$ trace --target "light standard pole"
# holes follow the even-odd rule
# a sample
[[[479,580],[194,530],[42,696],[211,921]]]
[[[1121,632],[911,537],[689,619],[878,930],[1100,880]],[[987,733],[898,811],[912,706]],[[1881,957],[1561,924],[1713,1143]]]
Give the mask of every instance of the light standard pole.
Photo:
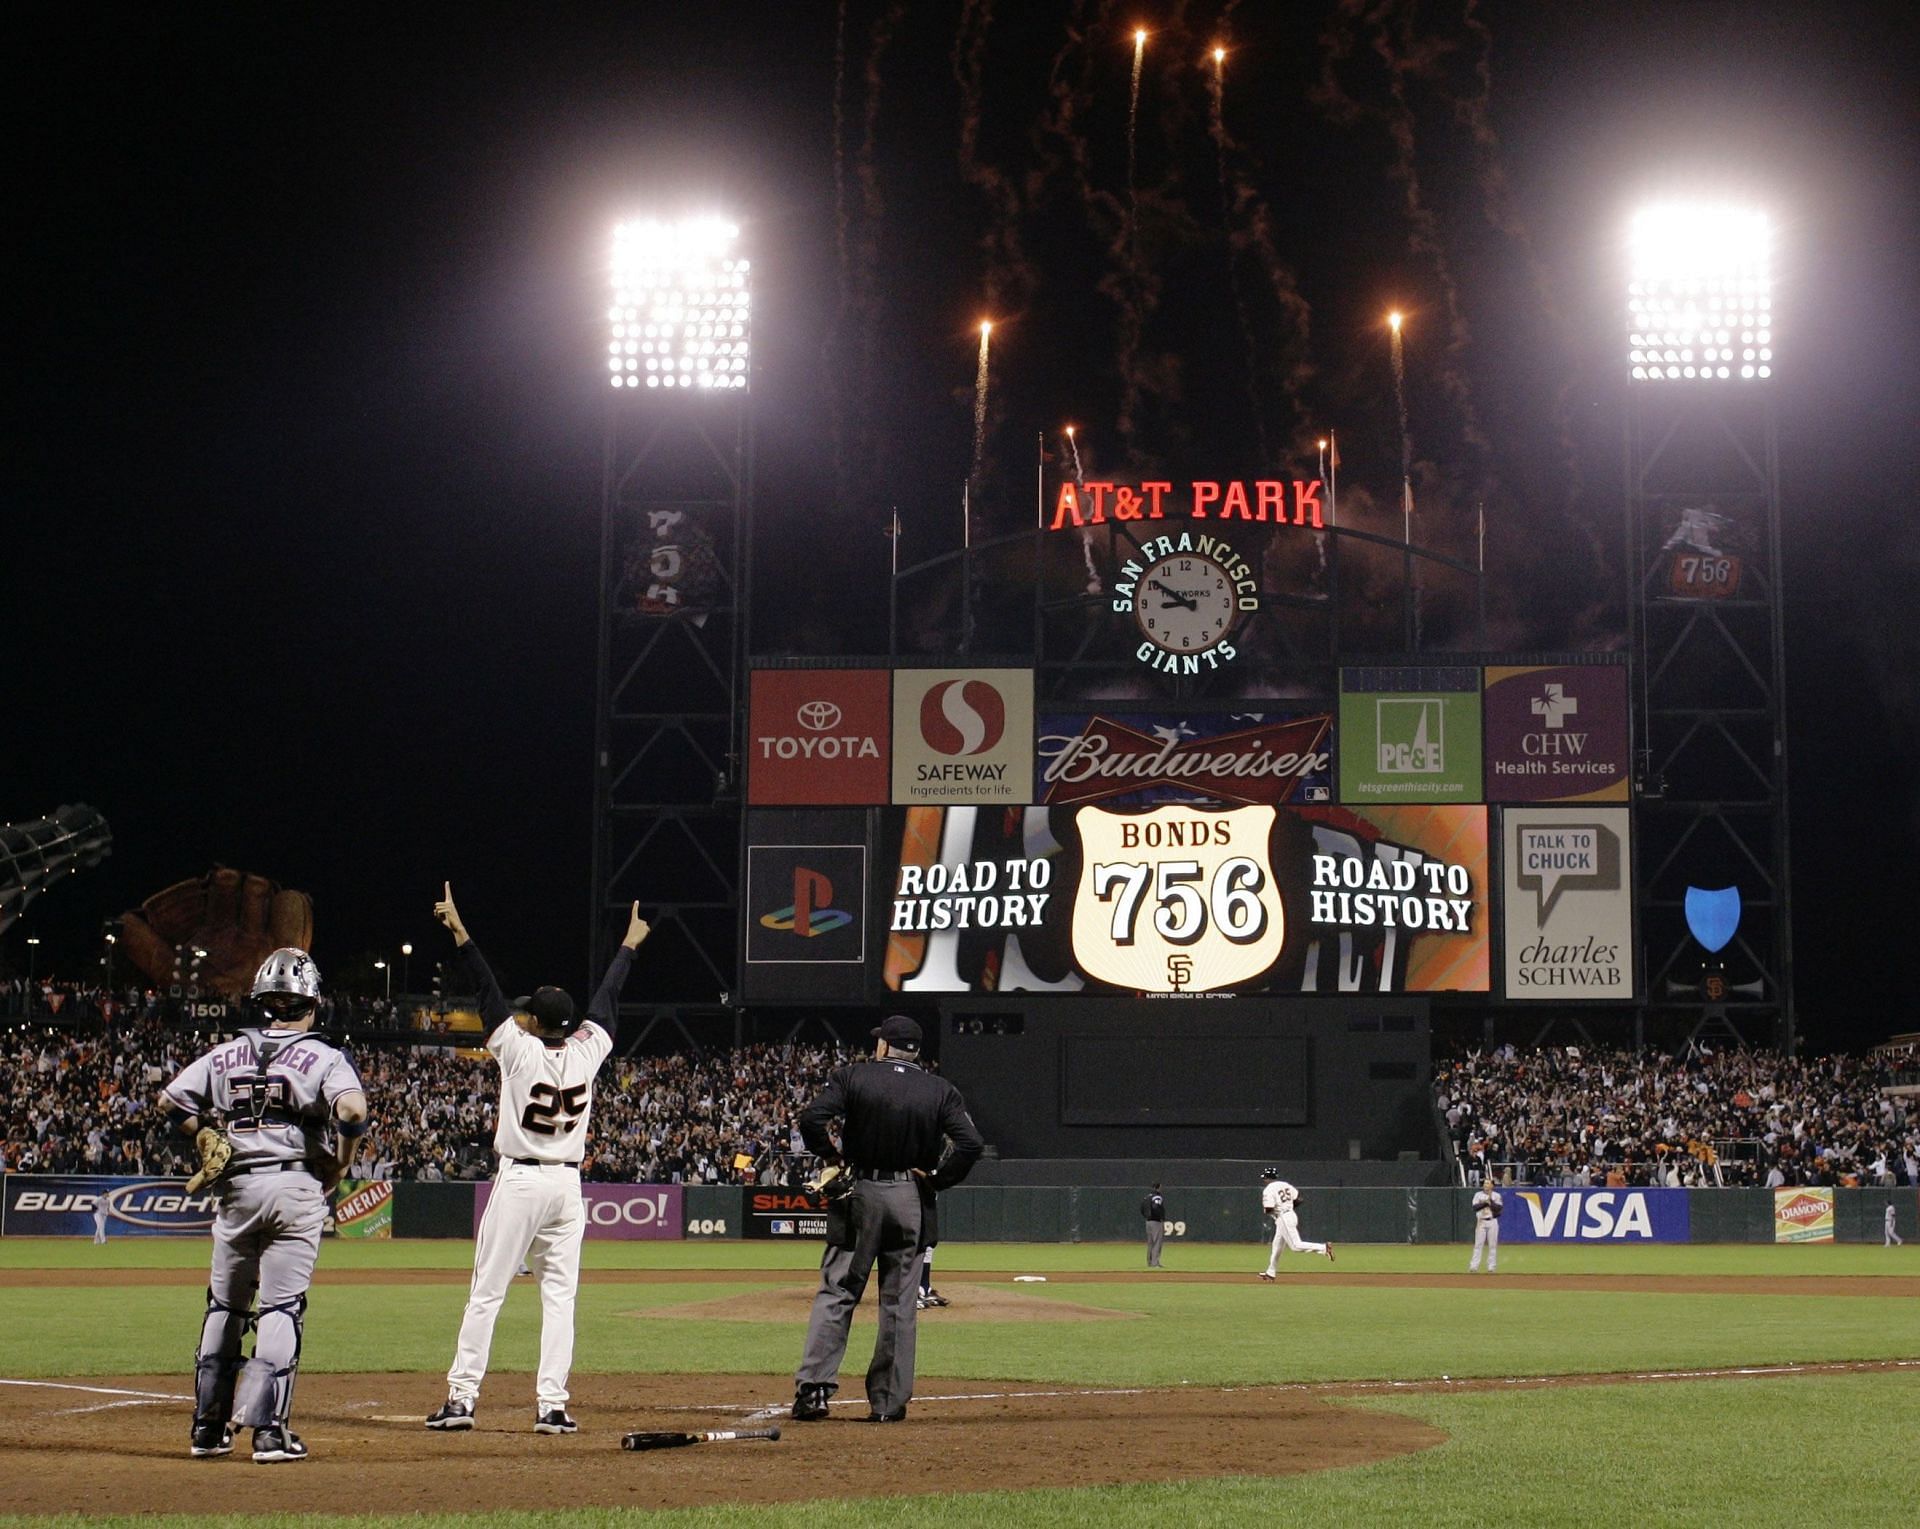
[[[30,1016],[34,1012],[36,992],[35,976],[37,949],[41,942],[38,936],[28,936],[26,940],[29,953],[29,973],[28,990],[26,995],[27,1011]]]
[[[391,994],[391,965],[383,960],[374,962],[376,970],[382,970],[385,974],[385,993],[386,999],[390,1006]]]
[[[413,949],[412,943],[403,943],[400,948],[403,959],[403,995],[411,991],[410,976],[410,959]]]

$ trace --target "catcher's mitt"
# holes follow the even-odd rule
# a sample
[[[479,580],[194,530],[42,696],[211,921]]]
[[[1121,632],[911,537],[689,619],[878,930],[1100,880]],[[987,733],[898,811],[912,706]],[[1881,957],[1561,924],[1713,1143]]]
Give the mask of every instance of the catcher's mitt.
[[[191,1194],[218,1181],[233,1157],[233,1147],[227,1136],[216,1128],[204,1126],[196,1133],[195,1146],[199,1159],[199,1167],[186,1183],[186,1192]]]
[[[163,989],[176,984],[195,984],[237,1001],[245,998],[261,962],[277,947],[312,948],[313,906],[307,893],[282,889],[267,878],[219,866],[204,876],[173,884],[122,917],[123,952],[153,984]]]
[[[807,1181],[804,1187],[810,1192],[823,1195],[830,1203],[851,1194],[854,1182],[852,1171],[842,1165],[826,1165],[813,1180]]]

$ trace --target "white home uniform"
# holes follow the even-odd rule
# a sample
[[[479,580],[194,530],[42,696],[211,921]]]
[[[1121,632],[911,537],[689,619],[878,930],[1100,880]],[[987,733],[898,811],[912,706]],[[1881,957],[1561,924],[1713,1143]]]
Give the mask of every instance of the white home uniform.
[[[1318,1254],[1333,1259],[1327,1243],[1305,1241],[1300,1238],[1296,1209],[1299,1191],[1289,1183],[1276,1179],[1267,1182],[1262,1191],[1262,1210],[1274,1219],[1275,1227],[1268,1266],[1262,1278],[1271,1279],[1275,1277],[1278,1258],[1282,1250]]]
[[[1499,1237],[1499,1218],[1503,1205],[1503,1197],[1490,1184],[1477,1191],[1471,1202],[1476,1221],[1474,1242],[1468,1272],[1478,1272],[1484,1249],[1488,1273],[1495,1272],[1497,1268]]]
[[[536,1401],[541,1414],[566,1407],[574,1330],[574,1310],[585,1218],[579,1170],[586,1149],[595,1075],[612,1050],[619,995],[632,961],[632,950],[624,945],[614,958],[584,1022],[562,1042],[547,1043],[519,1027],[491,971],[470,940],[455,953],[478,990],[487,1046],[500,1067],[500,1106],[494,1146],[500,1160],[477,1235],[473,1278],[448,1382],[449,1399],[473,1405],[485,1374],[494,1326],[503,1299],[524,1259],[538,1281],[543,1312]]]
[[[1884,1235],[1883,1246],[1892,1246],[1903,1245],[1903,1240],[1898,1233],[1896,1227],[1897,1219],[1895,1206],[1889,1203],[1884,1209]]]

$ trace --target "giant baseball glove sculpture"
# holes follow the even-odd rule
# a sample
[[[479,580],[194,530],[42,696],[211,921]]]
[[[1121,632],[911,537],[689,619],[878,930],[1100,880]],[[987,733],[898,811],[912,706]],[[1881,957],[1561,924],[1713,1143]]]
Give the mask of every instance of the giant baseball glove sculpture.
[[[155,894],[122,918],[122,948],[138,969],[157,987],[190,986],[234,1000],[245,999],[261,962],[276,948],[312,949],[313,905],[307,893],[283,889],[266,877],[217,866],[201,878],[181,881]]]

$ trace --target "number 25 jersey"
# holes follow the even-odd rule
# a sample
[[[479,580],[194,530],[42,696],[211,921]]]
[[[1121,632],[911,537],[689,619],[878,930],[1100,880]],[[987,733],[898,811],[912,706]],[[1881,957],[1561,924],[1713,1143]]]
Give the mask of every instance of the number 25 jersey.
[[[499,1119],[493,1142],[501,1156],[577,1165],[586,1153],[594,1078],[613,1047],[612,1036],[594,1020],[586,1020],[560,1045],[547,1045],[512,1021],[495,1026],[485,1043],[499,1064],[501,1074]]]

